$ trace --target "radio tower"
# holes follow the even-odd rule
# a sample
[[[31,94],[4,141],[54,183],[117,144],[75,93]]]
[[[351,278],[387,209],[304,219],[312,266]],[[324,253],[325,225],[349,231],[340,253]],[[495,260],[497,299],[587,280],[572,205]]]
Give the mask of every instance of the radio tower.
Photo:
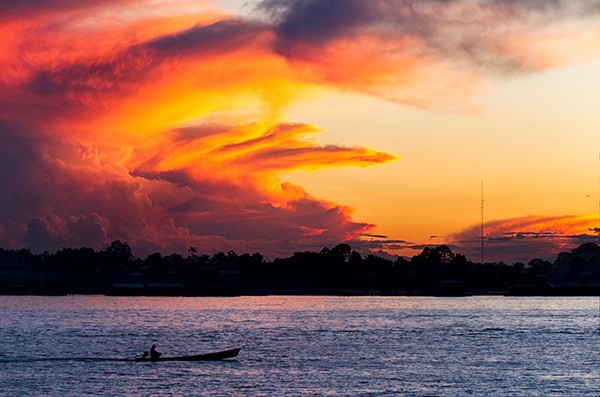
[[[485,263],[484,262],[484,208],[483,187],[483,179],[481,182],[481,232],[480,236],[481,252],[481,264]]]

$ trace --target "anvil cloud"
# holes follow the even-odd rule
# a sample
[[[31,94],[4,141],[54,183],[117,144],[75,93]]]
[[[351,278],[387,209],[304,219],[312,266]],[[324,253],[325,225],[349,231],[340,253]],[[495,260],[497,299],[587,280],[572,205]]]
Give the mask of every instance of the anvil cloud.
[[[117,238],[129,242],[139,254],[160,250],[181,252],[194,245],[205,251],[223,250],[260,251],[272,256],[354,239],[373,231],[376,225],[353,219],[350,207],[313,196],[296,184],[280,180],[282,172],[340,167],[367,167],[397,160],[397,155],[352,144],[319,144],[320,128],[305,121],[284,119],[285,107],[316,94],[320,88],[354,91],[410,106],[453,108],[468,107],[462,98],[482,87],[487,79],[533,72],[566,62],[597,43],[597,2],[432,1],[276,0],[257,2],[249,14],[238,17],[217,9],[214,4],[188,1],[163,2],[136,0],[92,1],[49,0],[0,3],[0,165],[3,173],[0,188],[0,246],[52,250],[67,246],[99,246]],[[553,36],[560,36],[564,46],[548,45]]]

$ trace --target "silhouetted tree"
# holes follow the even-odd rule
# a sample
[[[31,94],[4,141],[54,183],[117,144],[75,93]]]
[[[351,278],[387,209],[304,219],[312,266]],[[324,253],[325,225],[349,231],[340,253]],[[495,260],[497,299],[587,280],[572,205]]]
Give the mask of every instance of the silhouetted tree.
[[[176,253],[171,254],[163,257],[162,262],[162,266],[164,270],[172,271],[181,270],[183,269],[186,262],[184,257],[180,254]]]
[[[162,262],[162,254],[159,252],[155,252],[153,253],[148,255],[144,261],[145,264],[150,267],[155,268],[160,267]]]
[[[9,250],[3,249],[0,250],[0,263],[11,264],[33,264],[37,260],[36,256],[28,249],[24,248],[22,249],[16,249],[18,250],[10,249]]]
[[[539,276],[542,275],[546,276],[550,274],[552,267],[552,263],[538,258],[528,261],[528,267],[527,272],[531,275],[535,275]]]
[[[350,245],[346,243],[342,243],[335,246],[335,247],[331,249],[329,253],[332,257],[335,260],[340,262],[347,263],[350,259],[351,253],[352,255],[352,250]]]
[[[386,275],[391,274],[393,267],[393,263],[391,260],[378,256],[374,254],[369,254],[364,258],[363,263],[363,268],[368,272],[372,272],[378,275]]]
[[[210,260],[211,267],[212,266],[218,268],[224,266],[226,262],[227,256],[222,252],[218,252],[213,254]]]
[[[126,264],[134,258],[132,252],[131,247],[126,243],[119,240],[114,240],[99,253],[109,264]]]
[[[363,261],[363,259],[360,253],[356,251],[352,251],[349,261],[352,266],[356,266],[357,267],[361,265]]]
[[[97,252],[93,249],[84,247],[82,248],[63,248],[55,253],[53,254],[47,254],[46,259],[47,263],[57,266],[61,266],[73,268],[87,268],[95,266],[97,262]]]
[[[126,282],[149,282],[153,280],[179,281],[188,288],[195,283],[210,287],[213,282],[223,285],[230,283],[237,288],[249,287],[258,291],[275,287],[278,292],[286,288],[299,291],[354,289],[402,290],[411,293],[428,293],[465,291],[486,292],[519,291],[515,286],[535,286],[534,291],[557,291],[550,281],[569,280],[574,282],[574,291],[593,292],[594,283],[600,281],[599,246],[593,243],[584,244],[571,251],[559,254],[554,264],[541,259],[533,259],[526,265],[519,262],[509,266],[502,262],[480,264],[469,262],[464,255],[455,253],[447,246],[427,247],[409,260],[400,257],[393,261],[372,253],[364,257],[347,243],[342,243],[331,248],[325,247],[317,252],[310,251],[296,252],[290,257],[266,261],[260,253],[218,252],[212,255],[199,255],[196,247],[190,247],[187,258],[177,252],[164,256],[159,252],[151,253],[143,260],[134,258],[129,244],[116,240],[97,252],[90,248],[63,248],[54,253],[33,254],[27,249],[12,250],[0,249],[0,265],[24,266],[23,272],[31,274],[33,279],[39,279],[39,272],[44,271],[44,278],[58,284],[49,290],[70,293],[86,291],[97,293],[111,283]],[[10,277],[10,270],[2,274]]]

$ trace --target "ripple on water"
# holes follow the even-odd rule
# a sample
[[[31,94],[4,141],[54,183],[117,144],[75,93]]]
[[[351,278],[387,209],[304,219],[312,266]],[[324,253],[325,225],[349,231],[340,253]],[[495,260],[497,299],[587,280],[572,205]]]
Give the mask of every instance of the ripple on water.
[[[527,298],[477,297],[456,299],[395,297],[280,297],[196,298],[129,298],[72,296],[68,297],[0,297],[0,306],[8,308],[0,318],[0,395],[31,396],[36,395],[128,395],[295,396],[299,395],[338,396],[358,395],[447,396],[552,396],[589,397],[591,391],[600,389],[598,314],[596,298]],[[197,353],[243,346],[237,361],[210,363],[169,362],[145,363],[112,360],[137,355],[154,343],[168,355]]]

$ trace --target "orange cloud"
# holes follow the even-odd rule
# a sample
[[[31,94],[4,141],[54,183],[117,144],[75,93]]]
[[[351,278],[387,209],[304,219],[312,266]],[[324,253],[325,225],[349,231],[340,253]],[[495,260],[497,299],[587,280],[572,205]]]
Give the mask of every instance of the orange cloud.
[[[395,155],[346,143],[323,145],[318,142],[319,128],[303,122],[282,120],[282,109],[321,85],[371,94],[393,101],[423,106],[459,99],[475,90],[488,76],[510,69],[525,72],[551,66],[554,57],[568,58],[575,55],[561,50],[559,55],[541,49],[545,59],[532,67],[528,45],[519,43],[518,37],[547,37],[546,32],[563,32],[562,23],[584,15],[582,6],[541,6],[539,2],[480,2],[316,0],[263,1],[251,15],[233,18],[203,2],[181,0],[173,2],[134,0],[95,1],[51,0],[44,2],[27,0],[0,3],[0,165],[7,176],[0,190],[0,244],[27,244],[36,250],[57,249],[64,245],[98,245],[114,239],[126,240],[142,251],[206,244],[205,249],[242,249],[282,255],[299,246],[309,249],[354,238],[373,231],[374,224],[353,221],[351,208],[309,195],[302,187],[279,180],[281,172],[339,167],[365,167],[397,160]],[[580,43],[593,43],[593,20],[572,35]],[[540,18],[555,30],[535,29]]]
[[[361,147],[323,146],[310,137],[318,130],[308,125],[279,123],[279,111],[295,94],[308,88],[280,56],[269,51],[273,35],[266,26],[228,18],[215,22],[212,15],[199,18],[190,26],[188,17],[137,19],[126,25],[120,17],[109,32],[88,15],[86,21],[75,21],[72,13],[81,11],[67,7],[63,13],[40,10],[31,26],[31,20],[16,18],[11,34],[22,38],[3,48],[24,56],[2,58],[5,68],[15,70],[16,79],[7,79],[0,101],[0,155],[3,169],[9,171],[0,206],[1,243],[10,246],[28,245],[35,250],[52,250],[68,245],[100,245],[114,239],[128,240],[137,251],[180,250],[204,243],[206,250],[223,249],[258,250],[273,255],[290,249],[290,244],[312,248],[349,239],[372,229],[373,225],[352,221],[350,208],[311,196],[300,187],[278,181],[278,174],[286,169],[373,165],[391,161],[396,157]],[[96,37],[94,48],[87,44]],[[108,9],[106,15],[118,15]],[[74,40],[66,40],[77,31]]]
[[[515,261],[522,261],[526,262],[536,257],[549,260],[554,260],[557,254],[587,242],[596,242],[598,238],[598,215],[588,214],[586,215],[560,216],[533,216],[493,221],[484,223],[484,256],[486,261],[498,260],[498,258],[511,258]],[[452,243],[459,247],[459,252],[466,253],[471,260],[479,260],[480,254],[480,225],[475,225],[451,237]]]

